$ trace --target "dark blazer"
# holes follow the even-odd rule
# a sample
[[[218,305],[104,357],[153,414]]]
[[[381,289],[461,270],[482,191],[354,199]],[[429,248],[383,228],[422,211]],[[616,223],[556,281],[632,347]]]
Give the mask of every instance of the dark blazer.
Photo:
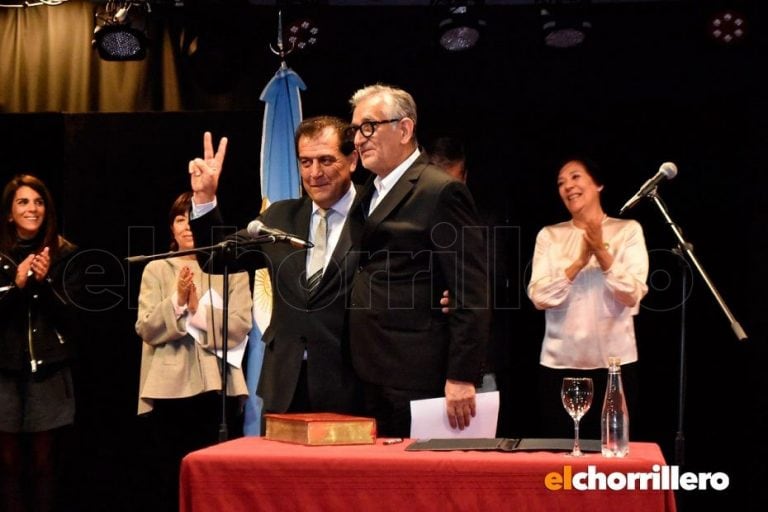
[[[368,218],[367,212],[373,190],[373,176],[369,181],[353,213],[353,238],[360,240],[360,262],[352,287],[350,319],[352,360],[356,371],[364,382],[409,390],[433,391],[442,396],[446,378],[479,383],[486,347],[490,314],[488,295],[487,251],[481,226],[472,197],[465,185],[453,179],[437,167],[429,164],[427,156],[422,154],[394,186]],[[439,299],[446,288],[456,301],[456,308],[449,316],[441,313]]]
[[[357,254],[353,249],[347,222],[317,291],[310,296],[306,286],[306,249],[297,249],[286,243],[268,244],[246,247],[250,238],[244,229],[226,238],[237,241],[231,271],[253,271],[264,266],[268,269],[272,285],[273,307],[270,325],[263,334],[263,341],[266,345],[258,392],[264,403],[264,412],[285,412],[291,403],[299,377],[304,351],[307,350],[307,377],[311,404],[315,411],[359,413],[360,387],[352,369],[349,353],[347,303],[350,279],[357,263]],[[308,239],[312,202],[307,196],[298,199],[284,200],[273,204],[258,218],[267,226]],[[201,247],[224,238],[219,226],[223,225],[219,210],[215,210],[190,222],[196,244]],[[220,262],[209,267],[214,272],[221,272]],[[204,255],[200,263],[203,269],[206,262]]]

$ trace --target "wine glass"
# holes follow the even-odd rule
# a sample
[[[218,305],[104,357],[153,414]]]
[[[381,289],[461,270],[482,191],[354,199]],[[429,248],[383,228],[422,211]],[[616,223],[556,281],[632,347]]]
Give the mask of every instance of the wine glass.
[[[574,444],[570,456],[580,456],[584,454],[580,451],[579,437],[579,423],[584,414],[590,409],[593,397],[593,382],[591,378],[585,377],[565,377],[562,382],[561,395],[562,402],[564,407],[574,421]]]

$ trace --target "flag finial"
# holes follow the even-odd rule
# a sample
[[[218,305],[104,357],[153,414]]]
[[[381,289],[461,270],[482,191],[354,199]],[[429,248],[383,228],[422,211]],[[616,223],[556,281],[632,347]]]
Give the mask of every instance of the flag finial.
[[[290,48],[286,50],[284,45],[283,34],[282,12],[280,9],[278,12],[278,24],[277,33],[276,48],[270,44],[270,48],[272,52],[276,55],[280,57],[281,61],[281,67],[286,67],[285,57],[293,51],[293,43]]]

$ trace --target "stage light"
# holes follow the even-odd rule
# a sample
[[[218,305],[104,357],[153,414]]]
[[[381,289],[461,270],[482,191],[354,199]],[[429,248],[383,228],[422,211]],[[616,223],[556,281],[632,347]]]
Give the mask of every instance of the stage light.
[[[480,39],[482,33],[482,29],[486,24],[485,20],[479,16],[479,10],[481,2],[464,2],[449,6],[447,15],[438,23],[438,36],[440,45],[445,49],[452,52],[469,50],[475,46]]]
[[[148,41],[144,25],[145,20],[139,18],[139,14],[143,14],[144,7],[149,5],[145,2],[121,2],[109,1],[102,7],[98,8],[95,15],[96,23],[94,30],[94,38],[92,42],[102,60],[116,61],[142,60],[146,57]],[[142,23],[142,28],[135,27],[137,23]],[[141,10],[142,12],[131,12],[131,8],[135,11]]]
[[[555,48],[570,48],[580,46],[587,38],[592,27],[591,22],[587,19],[586,6],[591,2],[587,0],[546,0],[538,2],[543,5],[540,10],[540,14],[545,45]]]
[[[132,60],[143,60],[146,56],[146,36],[140,31],[129,27],[117,25],[108,25],[100,28],[94,35],[94,44],[101,58],[105,60],[119,61]]]
[[[308,18],[297,20],[290,24],[287,30],[288,34],[287,41],[291,50],[306,50],[318,43],[319,28],[313,20]]]
[[[716,14],[712,16],[709,22],[709,32],[712,38],[721,43],[727,45],[731,45],[740,42],[746,35],[746,30],[747,26],[745,17],[737,11],[728,10]]]

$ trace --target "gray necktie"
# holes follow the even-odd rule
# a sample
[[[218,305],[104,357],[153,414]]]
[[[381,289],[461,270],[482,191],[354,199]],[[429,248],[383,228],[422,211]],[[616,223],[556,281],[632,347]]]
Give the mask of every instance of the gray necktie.
[[[313,293],[320,282],[323,272],[327,243],[327,218],[329,210],[318,208],[317,213],[319,220],[314,234],[312,254],[308,268],[307,275],[307,284],[309,292]]]

